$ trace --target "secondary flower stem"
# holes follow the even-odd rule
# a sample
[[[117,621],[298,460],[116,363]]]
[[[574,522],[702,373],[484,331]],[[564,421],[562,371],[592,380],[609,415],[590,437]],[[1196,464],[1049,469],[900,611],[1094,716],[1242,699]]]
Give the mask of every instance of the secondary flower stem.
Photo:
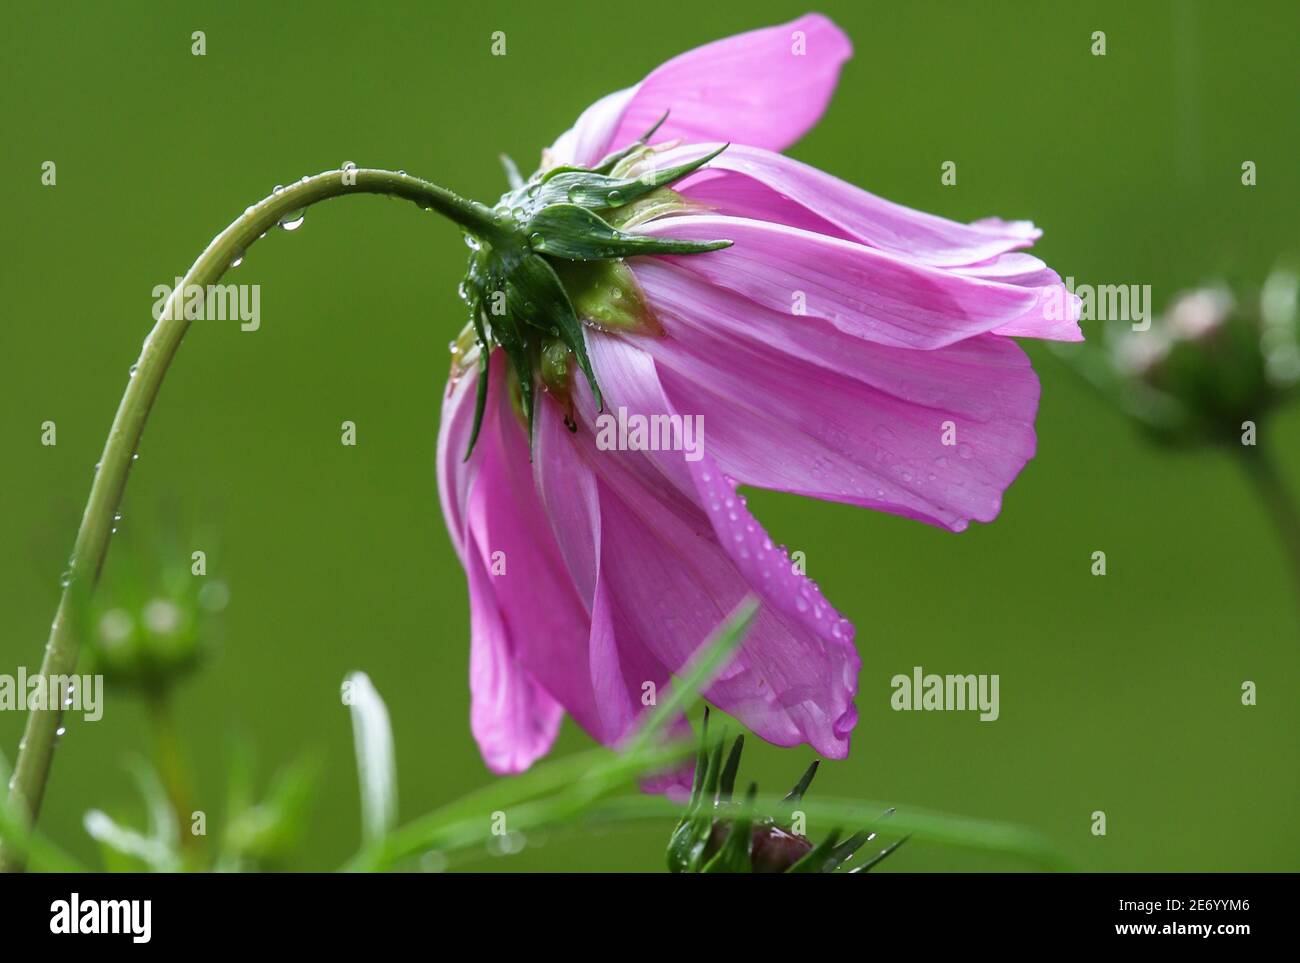
[[[207,246],[163,307],[160,318],[147,338],[112,423],[76,538],[71,561],[40,668],[43,678],[71,675],[76,669],[79,646],[71,627],[74,593],[89,594],[98,580],[108,548],[114,516],[121,501],[132,461],[162,381],[190,323],[184,316],[185,291],[195,284],[203,288],[218,281],[252,244],[287,217],[321,201],[348,194],[382,194],[404,198],[438,212],[482,237],[494,238],[505,228],[491,209],[424,180],[399,172],[371,169],[343,169],[310,176],[277,191],[245,211]],[[10,802],[34,823],[40,807],[62,718],[62,705],[55,709],[29,711],[10,786]],[[0,848],[0,871],[21,871],[25,865],[15,846]]]
[[[180,849],[188,861],[194,862],[197,838],[191,830],[190,783],[184,750],[171,707],[170,693],[163,688],[158,688],[145,695],[155,742],[155,763],[162,785],[175,816]]]
[[[1243,447],[1239,458],[1260,499],[1271,516],[1291,562],[1297,605],[1300,605],[1300,513],[1288,490],[1276,461],[1268,451],[1257,447]]]

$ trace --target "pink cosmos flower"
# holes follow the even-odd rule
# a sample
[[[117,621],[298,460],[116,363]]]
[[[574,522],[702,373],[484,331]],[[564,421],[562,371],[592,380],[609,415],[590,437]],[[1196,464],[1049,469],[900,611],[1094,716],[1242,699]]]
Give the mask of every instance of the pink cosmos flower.
[[[629,147],[667,111],[652,146],[633,151],[615,171],[630,177],[699,159],[729,142],[728,149],[619,223],[640,236],[688,241],[731,240],[730,248],[703,253],[627,257],[611,291],[596,290],[555,265],[578,313],[594,379],[543,377],[529,425],[505,350],[496,346],[479,372],[455,365],[439,438],[439,487],[449,532],[467,573],[471,610],[471,726],[489,768],[500,773],[520,772],[550,748],[566,710],[597,741],[618,744],[643,712],[648,682],[661,689],[745,593],[757,593],[763,609],[735,660],[704,695],[763,738],[782,747],[808,742],[823,757],[842,758],[848,753],[859,664],[852,626],[768,538],[736,489],[742,484],[868,507],[956,530],[998,515],[1003,492],[1034,453],[1038,380],[1013,336],[1079,341],[1077,303],[1045,263],[1023,252],[1041,233],[1029,222],[986,219],[967,226],[893,204],[779,154],[820,119],[851,49],[848,39],[824,16],[807,17],[722,40],[675,57],[633,87],[598,100],[544,154],[543,168],[594,168],[608,153]],[[636,450],[635,430],[610,451],[615,413],[623,425],[703,426],[702,443],[689,450]],[[469,457],[479,379],[489,374],[480,430]],[[603,323],[623,309],[639,315],[641,324]]]

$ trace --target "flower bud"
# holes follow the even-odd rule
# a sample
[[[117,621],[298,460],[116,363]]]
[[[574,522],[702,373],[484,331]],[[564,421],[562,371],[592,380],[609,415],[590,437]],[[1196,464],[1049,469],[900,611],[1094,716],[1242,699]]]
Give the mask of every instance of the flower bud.
[[[875,833],[859,832],[841,842],[838,828],[817,844],[781,824],[776,817],[755,812],[756,785],[751,784],[743,802],[735,803],[732,798],[745,737],[738,736],[724,763],[722,752],[725,738],[710,743],[708,737],[708,711],[688,808],[670,838],[666,859],[671,872],[740,873],[833,872],[843,867]],[[819,764],[814,761],[783,800],[783,807],[792,810],[801,800],[816,772]],[[860,872],[871,868],[904,841],[906,837],[851,872]]]
[[[214,617],[225,605],[229,594],[224,583],[206,576],[200,578],[187,573],[183,576],[156,579],[149,583],[133,583],[116,592],[103,592],[103,600],[89,603],[80,617],[93,672],[104,675],[106,680],[149,691],[160,691],[195,668],[210,649],[215,635]]]
[[[1300,379],[1300,350],[1296,349],[1295,275],[1274,273],[1260,298],[1240,299],[1223,285],[1198,289],[1179,295],[1147,331],[1118,330],[1110,335],[1111,361],[1124,406],[1159,440],[1173,444],[1236,441],[1243,422],[1259,422]]]

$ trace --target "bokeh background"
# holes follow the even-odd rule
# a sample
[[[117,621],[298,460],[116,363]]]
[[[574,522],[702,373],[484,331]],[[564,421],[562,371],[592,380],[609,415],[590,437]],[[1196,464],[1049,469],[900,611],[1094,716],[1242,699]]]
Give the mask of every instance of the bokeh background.
[[[1227,454],[1159,451],[1049,352],[1028,346],[1043,381],[1038,456],[1009,491],[999,520],[957,535],[861,510],[757,492],[751,502],[775,538],[807,554],[809,572],[859,628],[861,718],[849,760],[825,765],[814,789],[1014,822],[1042,831],[1083,870],[1294,870],[1300,868],[1300,629],[1284,556],[1267,517]],[[37,664],[97,454],[150,320],[151,288],[182,273],[218,229],[277,184],[343,163],[402,168],[488,201],[503,190],[499,150],[526,166],[591,101],[695,44],[804,13],[802,3],[318,3],[16,4],[2,33],[3,212],[0,432],[5,458],[0,535],[0,672]],[[148,427],[124,505],[120,550],[177,540],[179,566],[196,544],[231,590],[220,649],[177,695],[200,806],[219,824],[232,741],[240,733],[256,746],[263,777],[308,749],[325,762],[296,869],[331,869],[356,849],[359,816],[349,720],[337,690],[346,671],[365,669],[387,701],[395,728],[403,818],[411,818],[490,780],[468,732],[466,589],[436,506],[433,447],[465,253],[455,230],[407,204],[367,197],[316,207],[296,234],[274,233],[252,250],[234,281],[262,284],[262,330],[201,321],[189,333]],[[965,221],[988,215],[1033,219],[1047,232],[1035,253],[1083,282],[1152,284],[1157,309],[1181,289],[1221,274],[1257,284],[1280,257],[1296,255],[1300,6],[1283,3],[822,3],[857,45],[826,117],[792,154],[893,200]],[[72,723],[58,753],[42,827],[81,858],[98,858],[79,821],[89,806],[141,817],[124,760],[150,747],[141,706],[111,691],[104,720]],[[489,870],[655,870],[662,868],[666,826],[563,840],[464,865]],[[918,664],[934,671],[1001,674],[1001,719],[889,710],[889,678]],[[1018,869],[1014,859],[911,843],[886,866],[896,870]],[[811,756],[751,744],[745,771],[769,789],[785,788]],[[1268,424],[1292,491],[1300,492],[1300,409]],[[0,746],[12,762],[23,715],[0,712]],[[590,741],[568,722],[555,753],[574,753]],[[338,444],[343,419],[358,424],[357,448]],[[39,445],[39,425],[57,421],[58,447]],[[958,186],[940,186],[942,161],[958,162]],[[42,161],[58,163],[57,188],[40,185]],[[1242,161],[1258,163],[1258,187],[1241,186]],[[493,30],[506,31],[507,56],[489,56]],[[1108,553],[1109,575],[1089,574],[1094,550]],[[1259,705],[1239,704],[1245,679],[1258,683]],[[191,56],[191,31],[206,31],[207,56]],[[1092,836],[1089,815],[1105,810],[1109,834]],[[1090,55],[1092,31],[1106,31],[1107,56]],[[109,582],[129,551],[109,555]]]

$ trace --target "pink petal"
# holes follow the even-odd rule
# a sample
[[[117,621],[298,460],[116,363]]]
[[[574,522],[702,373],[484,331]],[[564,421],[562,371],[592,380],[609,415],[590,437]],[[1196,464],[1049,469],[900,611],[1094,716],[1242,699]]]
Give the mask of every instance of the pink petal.
[[[444,510],[467,572],[471,613],[471,728],[487,765],[496,773],[520,772],[550,749],[564,711],[544,687],[545,678],[525,662],[524,640],[535,650],[585,633],[586,617],[567,578],[533,490],[527,438],[512,409],[503,384],[505,365],[501,355],[493,356],[488,404],[479,440],[469,463],[463,462],[466,410],[472,413],[476,373],[468,373],[445,404],[439,449],[439,481]]]
[[[723,472],[744,484],[870,507],[962,531],[970,519],[989,521],[999,513],[1003,492],[1035,452],[1034,420],[1040,388],[1025,354],[1010,340],[988,334],[929,352],[883,346],[845,334],[818,318],[775,313],[656,259],[636,259],[633,268],[668,337],[637,340],[637,347],[653,356],[665,392],[676,411],[703,414],[705,446]]]
[[[920,349],[935,349],[1013,324],[1025,329],[1037,319],[1042,330],[1055,330],[1060,324],[1049,319],[1054,288],[1028,288],[915,263],[868,246],[791,227],[749,219],[708,215],[663,218],[642,227],[645,234],[693,240],[730,239],[734,246],[711,253],[672,257],[668,260],[718,286],[727,288],[765,307],[795,317],[798,311],[825,319],[845,333],[881,344]],[[1069,302],[1058,302],[1065,311]]]
[[[1049,340],[1082,341],[1083,336],[1078,323],[1081,313],[1081,299],[1062,284],[1059,276],[1036,257],[1020,252],[1008,252],[981,263],[952,268],[954,273],[1039,290],[1044,298],[1031,312],[996,329],[993,333],[1008,337],[1030,337]]]
[[[642,701],[645,682],[661,690],[669,681],[670,673],[638,639],[620,630],[618,612],[604,568],[604,553],[607,543],[598,479],[563,421],[563,413],[553,398],[543,395],[536,412],[534,463],[535,483],[561,553],[563,565],[589,617],[589,627],[554,646],[546,655],[553,664],[554,690],[577,722],[594,738],[607,745],[615,745],[625,738],[646,708]]]
[[[564,709],[542,689],[518,661],[514,651],[516,627],[512,626],[482,556],[490,550],[471,539],[472,556],[466,563],[471,613],[470,685],[471,693],[471,729],[487,767],[497,774],[511,774],[523,771],[548,751],[556,738]]]
[[[476,377],[471,375],[449,383],[442,408],[437,448],[437,475],[440,500],[448,532],[458,556],[464,561],[464,526],[463,509],[467,496],[469,483],[477,466],[477,462],[463,463],[470,435],[474,405]]]
[[[780,150],[797,141],[822,115],[836,85],[842,64],[853,54],[849,40],[833,22],[820,14],[810,14],[785,24],[756,30],[713,42],[676,56],[649,74],[641,84],[597,103],[550,149],[556,163],[590,165],[609,152],[626,146],[655,124],[666,111],[670,115],[655,137],[659,140],[683,139],[691,141],[726,140]]]
[[[1005,222],[996,219],[964,224],[887,201],[822,171],[782,155],[743,144],[731,144],[702,171],[681,182],[674,188],[695,200],[710,204],[723,214],[785,223],[804,228],[807,223],[825,226],[806,228],[862,243],[916,262],[938,266],[959,266],[985,261],[1005,252],[1032,245],[1043,233],[1029,221]],[[679,165],[723,145],[714,143],[683,146],[656,156],[656,166],[663,168]]]
[[[579,432],[569,436],[572,457],[584,459],[598,480],[600,526],[597,596],[619,645],[651,652],[660,663],[676,671],[682,668],[708,633],[748,591],[758,592],[765,604],[739,655],[705,695],[768,741],[787,746],[807,742],[827,757],[843,758],[857,713],[852,705],[859,660],[852,643],[852,628],[767,538],[726,479],[707,456],[697,463],[686,462],[680,452],[650,453],[598,450],[594,404],[584,385],[574,386]],[[654,362],[631,342],[588,331],[588,344],[609,411],[620,406],[643,413],[673,414],[658,383]],[[717,501],[718,513],[705,509]],[[599,631],[593,613],[593,638]]]
[[[558,138],[553,145],[544,152],[543,168],[565,165],[592,166],[610,152],[605,148],[611,141],[627,106],[637,89],[632,87],[605,96],[587,108],[579,117],[573,126]]]

